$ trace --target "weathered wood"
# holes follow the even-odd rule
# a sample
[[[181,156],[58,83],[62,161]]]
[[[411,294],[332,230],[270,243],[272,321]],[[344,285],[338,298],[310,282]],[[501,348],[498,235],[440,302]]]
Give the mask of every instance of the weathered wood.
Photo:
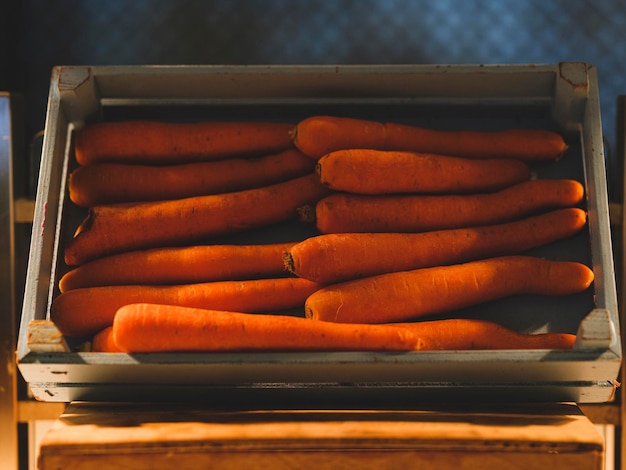
[[[458,407],[437,407],[414,410],[254,410],[213,410],[166,405],[71,404],[41,441],[39,462],[41,470],[63,469],[70,470],[121,468],[145,469],[270,468],[328,469],[333,468],[411,468],[430,469],[509,468],[602,469],[604,449],[602,436],[575,404],[564,404],[474,407],[470,412]]]

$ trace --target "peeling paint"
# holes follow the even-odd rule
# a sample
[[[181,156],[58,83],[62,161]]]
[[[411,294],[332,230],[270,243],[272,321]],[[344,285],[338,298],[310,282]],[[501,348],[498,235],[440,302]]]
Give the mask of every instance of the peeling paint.
[[[589,85],[587,73],[587,65],[584,63],[575,63],[563,63],[559,64],[559,75],[562,80],[570,84],[575,89],[581,89],[586,91],[588,89]]]

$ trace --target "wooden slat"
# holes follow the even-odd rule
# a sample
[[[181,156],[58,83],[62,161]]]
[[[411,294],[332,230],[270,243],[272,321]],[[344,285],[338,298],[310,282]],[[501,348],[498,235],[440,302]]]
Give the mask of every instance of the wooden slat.
[[[25,400],[17,402],[18,421],[23,423],[31,421],[44,420],[57,420],[63,413],[67,405],[63,403],[47,402],[43,402],[31,400]]]
[[[190,469],[219,468],[292,468],[311,469],[358,468],[363,469],[388,468],[456,470],[475,468],[548,468],[552,470],[601,469],[604,456],[603,437],[575,404],[515,405],[472,407],[470,411],[462,411],[462,406],[425,408],[416,410],[319,410],[273,409],[212,410],[195,407],[130,404],[79,404],[70,405],[42,440],[40,450],[40,470],[71,468],[75,470],[118,468],[169,470],[173,467]]]
[[[33,220],[35,204],[34,200],[24,198],[20,198],[14,201],[15,223],[31,223]]]
[[[583,404],[579,405],[581,410],[589,420],[595,424],[620,426],[621,422],[620,418],[621,412],[620,403],[610,403],[606,404],[602,403],[600,404]]]
[[[609,212],[610,224],[613,226],[623,226],[623,208],[622,204],[617,203],[609,203]]]

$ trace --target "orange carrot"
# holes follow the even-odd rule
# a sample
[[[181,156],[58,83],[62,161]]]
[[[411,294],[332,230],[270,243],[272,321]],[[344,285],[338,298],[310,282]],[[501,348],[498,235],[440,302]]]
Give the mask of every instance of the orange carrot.
[[[221,194],[167,201],[106,205],[93,207],[72,238],[65,246],[65,262],[69,265],[78,265],[96,258],[133,250],[189,244],[202,238],[228,234],[271,225],[297,217],[297,208],[317,201],[331,192],[320,183],[316,174],[311,174],[261,188]]]
[[[100,163],[79,167],[70,174],[68,181],[69,196],[74,203],[82,207],[91,207],[97,205],[127,202],[157,201],[238,191],[255,188],[277,183],[313,172],[315,165],[311,160],[296,149],[289,149],[279,153],[253,158],[233,158],[225,160],[156,166],[119,163]]]
[[[326,284],[391,272],[460,263],[483,258],[515,254],[571,236],[580,231],[586,224],[586,212],[578,208],[565,208],[507,223],[477,227],[443,230],[419,233],[341,233],[313,236],[293,245],[283,255],[286,269],[300,277]]]
[[[458,156],[472,158],[512,158],[529,161],[538,161],[555,160],[561,157],[567,147],[562,137],[557,133],[545,130],[523,129],[515,129],[493,132],[455,130],[449,131],[430,129],[417,126],[394,123],[384,123],[353,118],[326,116],[312,116],[299,122],[292,133],[295,145],[307,155],[317,160],[322,156],[333,151],[358,148],[385,150],[400,150]]]
[[[113,335],[113,330],[112,326],[109,326],[94,335],[92,342],[92,352],[123,352],[117,345],[114,340]]]
[[[159,122],[153,121],[125,121],[121,122],[98,122],[75,131],[75,156],[79,164],[84,165],[102,162],[157,164],[166,164],[218,159],[235,155],[258,155],[281,151],[293,146],[290,136],[294,124],[269,122],[227,122],[213,121],[186,123]]]
[[[561,333],[521,334],[489,321],[454,319],[414,323],[377,325],[367,324],[352,324],[314,321],[292,316],[250,314],[144,303],[124,306],[116,313],[112,328],[113,342],[102,346],[113,352],[121,350],[130,353],[175,352],[265,351],[392,351],[504,349],[570,349],[573,345],[574,335]]]
[[[235,310],[249,313],[287,310],[303,307],[306,297],[322,286],[304,279],[294,278],[277,278],[242,281],[220,281],[205,283],[170,286],[110,286],[83,288],[68,291],[58,296],[53,300],[51,308],[51,318],[63,335],[70,337],[91,335],[111,325],[116,310],[124,305],[144,302],[223,310]]]
[[[392,350],[407,351],[419,349],[418,339],[407,329],[392,326],[370,325],[352,325],[313,321],[293,316],[248,314],[237,312],[188,308],[177,306],[146,304],[128,304],[117,311],[113,324],[114,341],[118,348],[129,353],[164,352],[252,351],[348,351],[352,350],[387,351]]]
[[[523,334],[504,327],[495,322],[477,319],[449,318],[451,319],[434,320],[392,324],[396,326],[406,328],[419,337],[422,343],[422,350],[471,350],[518,349],[522,350],[533,349],[572,349],[577,336],[573,334],[552,332],[532,334]]]
[[[566,295],[581,292],[587,289],[593,281],[593,271],[582,263],[545,260],[537,257],[517,255],[492,258],[460,264],[389,273],[330,285],[315,292],[305,301],[305,314],[310,319],[348,323],[382,323],[403,321],[433,314],[443,313],[514,295],[528,294],[551,295]]]
[[[182,247],[158,248],[128,252],[97,259],[77,267],[64,274],[59,281],[59,292],[64,292],[78,288],[113,285],[164,285],[197,283],[213,281],[255,279],[273,277],[280,277],[286,273],[282,259],[284,253],[294,242],[259,245],[203,245]]]
[[[316,170],[323,184],[334,190],[362,194],[417,193],[462,193],[494,191],[529,179],[531,175],[529,166],[520,160],[496,158],[486,159],[475,159],[402,151],[390,151],[367,149],[336,150],[318,159]]]
[[[318,230],[323,233],[356,232],[418,232],[502,223],[541,212],[558,208],[574,206],[582,202],[585,188],[578,181],[566,179],[541,179],[527,181],[490,193],[455,195],[361,195],[346,193],[334,193],[320,200],[315,206],[314,215]],[[306,206],[300,209],[303,220],[309,218],[310,212]]]

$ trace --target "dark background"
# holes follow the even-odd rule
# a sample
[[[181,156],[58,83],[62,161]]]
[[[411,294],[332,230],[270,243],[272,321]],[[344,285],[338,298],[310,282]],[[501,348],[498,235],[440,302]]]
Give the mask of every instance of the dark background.
[[[613,201],[621,201],[621,163],[616,153],[621,134],[617,128],[617,97],[626,94],[626,0],[308,0],[1,0],[0,5],[0,89],[18,96],[23,110],[17,118],[23,137],[21,158],[29,160],[24,166],[30,170],[30,195],[34,196],[33,182],[36,178],[37,134],[44,129],[48,90],[52,66],[59,65],[282,64],[531,64],[579,61],[591,63],[597,67],[609,182],[609,195]],[[20,228],[20,238],[27,244],[27,228]]]
[[[23,97],[25,143],[43,128],[51,68],[56,65],[225,64],[520,64],[584,61],[597,65],[607,160],[612,181],[620,170],[614,156],[616,143],[616,97],[626,92],[626,65],[624,45],[626,30],[626,0],[620,0],[432,0],[428,1],[390,0],[331,0],[325,1],[261,0],[5,0],[0,11],[0,90],[14,92]]]

